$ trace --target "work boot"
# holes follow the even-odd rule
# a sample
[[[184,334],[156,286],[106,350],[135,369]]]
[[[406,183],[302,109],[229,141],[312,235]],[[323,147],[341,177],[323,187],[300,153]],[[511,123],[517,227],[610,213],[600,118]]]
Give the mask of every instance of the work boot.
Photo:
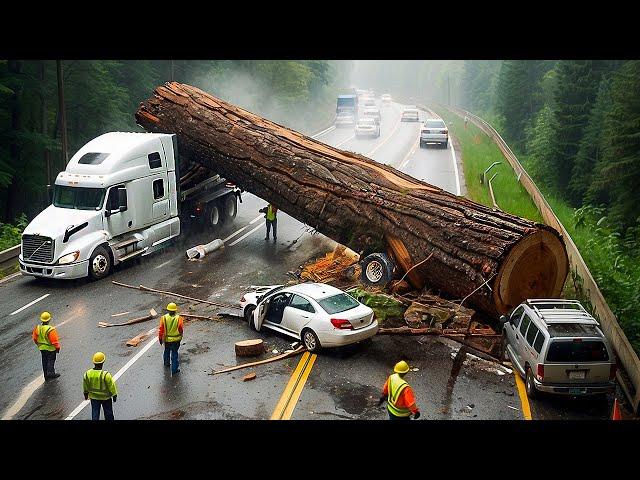
[[[49,376],[45,377],[45,380],[51,380],[60,377],[60,375],[59,373],[55,373]]]
[[[270,240],[269,239],[269,237],[267,236],[263,239],[266,241]]]
[[[277,239],[277,237],[273,237],[273,242],[275,243]]]

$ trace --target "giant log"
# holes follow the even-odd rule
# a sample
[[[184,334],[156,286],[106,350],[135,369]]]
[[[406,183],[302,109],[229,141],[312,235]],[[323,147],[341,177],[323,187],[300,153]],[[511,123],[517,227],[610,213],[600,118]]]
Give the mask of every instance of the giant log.
[[[404,270],[417,265],[406,278],[417,288],[426,286],[455,299],[463,299],[477,310],[493,315],[508,312],[526,298],[553,298],[560,294],[568,272],[566,249],[561,237],[553,228],[469,201],[363,156],[335,148],[228,103],[192,86],[173,82],[156,88],[152,97],[140,104],[136,117],[138,124],[150,132],[177,133],[180,155],[220,173],[244,189],[276,205],[285,212],[338,242],[365,253],[390,249]]]

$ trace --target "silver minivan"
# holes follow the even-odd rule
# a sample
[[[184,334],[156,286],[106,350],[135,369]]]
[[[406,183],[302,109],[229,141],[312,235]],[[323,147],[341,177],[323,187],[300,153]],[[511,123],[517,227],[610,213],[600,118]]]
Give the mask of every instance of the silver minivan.
[[[613,351],[595,319],[583,307],[577,300],[548,299],[530,299],[520,305],[508,316],[503,315],[500,319],[503,324],[503,351],[510,359],[515,368],[525,381],[528,397],[534,397],[539,392],[577,396],[604,394],[615,391],[616,360]]]

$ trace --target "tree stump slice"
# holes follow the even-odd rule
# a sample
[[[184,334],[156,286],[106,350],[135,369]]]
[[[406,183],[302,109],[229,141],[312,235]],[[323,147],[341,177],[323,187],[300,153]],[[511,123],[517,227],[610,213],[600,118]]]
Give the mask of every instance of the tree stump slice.
[[[263,340],[259,339],[253,339],[249,340],[240,341],[235,343],[235,352],[237,356],[250,357],[258,356],[264,353],[265,349]]]

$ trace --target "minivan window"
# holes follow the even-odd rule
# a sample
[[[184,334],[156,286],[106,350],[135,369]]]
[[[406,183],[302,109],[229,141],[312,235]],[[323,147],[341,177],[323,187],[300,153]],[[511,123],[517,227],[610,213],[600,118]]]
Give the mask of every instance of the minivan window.
[[[510,318],[510,321],[514,328],[515,329],[519,328],[518,327],[524,311],[524,307],[519,307],[519,308],[515,310],[512,314]]]
[[[522,320],[520,327],[520,332],[524,337],[525,333],[526,335],[527,329],[531,321],[528,315],[525,314]]]
[[[531,323],[528,330],[526,334],[526,339],[527,343],[531,346],[533,346],[536,335],[539,331],[538,327],[535,324]]]
[[[550,344],[547,359],[548,362],[561,362],[568,363],[585,362],[608,361],[609,357],[606,347],[603,341],[599,340],[584,340],[580,341],[570,340],[555,340]]]
[[[544,334],[540,331],[539,331],[534,341],[533,346],[533,347],[537,353],[540,353],[545,339]]]

